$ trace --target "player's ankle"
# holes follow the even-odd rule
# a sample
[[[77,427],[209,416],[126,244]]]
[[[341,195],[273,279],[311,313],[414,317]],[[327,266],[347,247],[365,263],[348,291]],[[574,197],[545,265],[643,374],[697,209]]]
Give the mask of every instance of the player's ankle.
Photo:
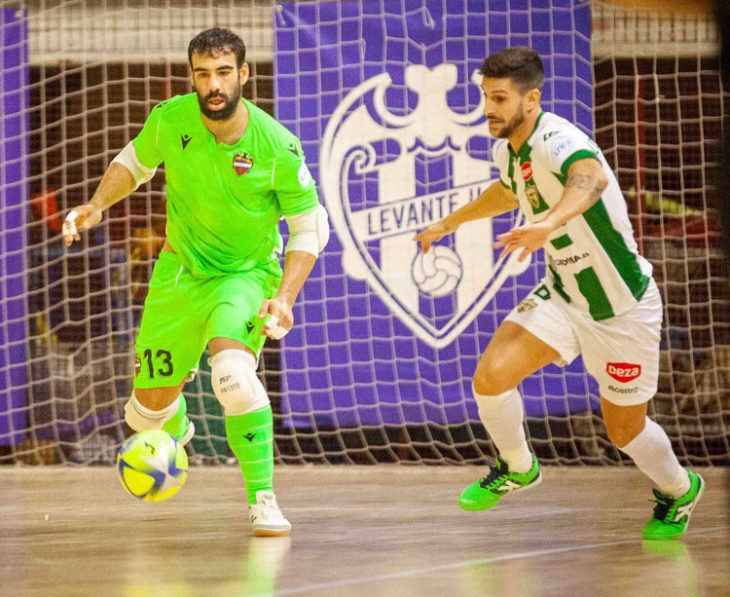
[[[532,469],[533,463],[532,455],[526,442],[525,442],[516,449],[508,450],[500,450],[500,456],[508,465],[511,472],[519,473],[523,474],[528,472]]]

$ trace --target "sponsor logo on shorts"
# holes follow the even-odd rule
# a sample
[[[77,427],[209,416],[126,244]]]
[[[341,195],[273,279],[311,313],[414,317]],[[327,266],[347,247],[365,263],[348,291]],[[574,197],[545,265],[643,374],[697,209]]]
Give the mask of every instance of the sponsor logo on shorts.
[[[609,362],[606,366],[606,373],[620,383],[627,383],[637,378],[641,375],[641,365],[628,363]]]
[[[517,308],[517,313],[522,313],[530,310],[536,308],[537,304],[535,300],[531,298],[527,298],[520,302]]]
[[[623,388],[619,388],[609,383],[608,388],[609,390],[615,393],[622,394],[631,394],[638,393],[639,388],[637,387]]]
[[[236,153],[233,159],[233,167],[236,172],[238,176],[248,173],[251,169],[254,163],[252,157],[245,153]]]
[[[525,162],[521,167],[522,174],[523,178],[526,181],[533,177],[533,172],[532,167],[530,162]]]
[[[551,263],[556,266],[563,266],[576,263],[590,256],[589,252],[585,252],[581,255],[575,254],[575,255],[560,259],[552,259]]]

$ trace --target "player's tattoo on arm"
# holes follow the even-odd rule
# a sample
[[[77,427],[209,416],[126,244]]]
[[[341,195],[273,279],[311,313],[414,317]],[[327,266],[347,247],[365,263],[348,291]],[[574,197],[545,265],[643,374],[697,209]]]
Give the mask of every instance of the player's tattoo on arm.
[[[588,192],[592,200],[597,200],[601,195],[605,188],[596,183],[596,179],[592,176],[577,173],[573,173],[568,176],[565,184],[565,188],[577,188]]]

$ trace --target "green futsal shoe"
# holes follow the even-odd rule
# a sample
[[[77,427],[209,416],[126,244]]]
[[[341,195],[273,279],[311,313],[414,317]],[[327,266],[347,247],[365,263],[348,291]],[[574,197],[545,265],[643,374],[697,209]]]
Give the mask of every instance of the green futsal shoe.
[[[509,493],[519,491],[537,486],[542,480],[537,460],[533,453],[532,458],[532,467],[527,473],[510,472],[507,462],[498,457],[487,476],[467,487],[459,497],[459,504],[462,509],[469,511],[476,511],[489,509],[497,504],[503,496]]]
[[[689,491],[683,495],[676,498],[664,495],[656,489],[652,489],[657,502],[651,519],[642,531],[644,539],[658,540],[663,539],[671,539],[679,537],[685,533],[693,510],[703,493],[705,485],[703,478],[692,471],[688,470],[691,485]]]
[[[187,445],[193,437],[195,433],[195,427],[192,421],[186,415],[179,421],[175,421],[171,425],[169,421],[164,424],[162,428],[165,431],[169,433],[183,446]]]
[[[184,446],[191,440],[195,433],[195,427],[193,423],[187,415],[186,401],[184,396],[180,394],[179,401],[179,406],[175,415],[163,424],[162,429],[174,437],[178,442]]]

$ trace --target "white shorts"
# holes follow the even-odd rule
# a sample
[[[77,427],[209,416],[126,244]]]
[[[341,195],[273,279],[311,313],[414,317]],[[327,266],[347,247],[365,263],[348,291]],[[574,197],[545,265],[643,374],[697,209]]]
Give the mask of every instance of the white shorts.
[[[658,381],[660,332],[663,313],[661,298],[653,278],[639,303],[626,313],[603,321],[595,321],[586,313],[573,308],[551,289],[548,280],[543,280],[505,319],[521,326],[557,351],[561,358],[555,361],[556,365],[563,367],[570,363],[580,354],[583,358],[585,369],[598,381],[601,397],[619,406],[629,406],[647,402],[656,394]]]

